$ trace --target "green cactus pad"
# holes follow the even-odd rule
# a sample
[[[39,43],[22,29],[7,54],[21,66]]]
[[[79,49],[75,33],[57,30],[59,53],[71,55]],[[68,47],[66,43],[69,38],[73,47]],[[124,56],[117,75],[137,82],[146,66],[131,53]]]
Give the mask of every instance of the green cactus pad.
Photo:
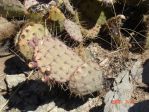
[[[27,15],[27,12],[25,8],[21,3],[19,0],[0,0],[0,14],[5,17],[11,17],[9,18],[18,17],[23,17],[26,13]]]
[[[31,60],[33,56],[33,49],[30,45],[29,47],[29,42],[34,38],[39,38],[37,39],[41,38],[40,39],[44,36],[50,35],[50,34],[47,29],[47,28],[42,25],[42,24],[29,23],[23,27],[21,31],[20,31],[16,37],[15,42],[18,47],[18,49],[21,53],[27,60]]]

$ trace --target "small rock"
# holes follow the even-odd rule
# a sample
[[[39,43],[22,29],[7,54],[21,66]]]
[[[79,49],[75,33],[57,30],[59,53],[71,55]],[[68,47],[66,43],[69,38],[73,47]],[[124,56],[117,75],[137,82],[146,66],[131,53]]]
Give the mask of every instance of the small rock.
[[[26,80],[26,78],[24,74],[20,74],[18,75],[6,75],[6,81],[8,85],[8,88],[11,88],[16,86],[20,83]]]
[[[1,92],[7,89],[6,86],[5,80],[4,82],[5,76],[4,75],[0,75],[0,92]]]
[[[50,112],[69,112],[61,108],[56,107]]]
[[[0,110],[3,108],[5,103],[6,103],[6,99],[4,99],[4,98],[1,94],[0,97]]]
[[[12,109],[7,112],[22,112],[20,110],[16,108],[12,108]]]
[[[129,78],[130,74],[129,71],[125,70],[127,71],[122,71],[118,76],[115,81],[113,85],[114,85],[113,90],[111,90],[106,94],[104,102],[105,102],[104,112],[128,112],[129,109],[133,104],[134,103],[132,99],[131,98],[131,97],[133,93],[133,86],[130,80],[130,76]]]
[[[143,77],[142,76],[143,70],[142,63],[139,59],[137,62],[135,62],[131,70],[131,74],[133,79],[138,83],[141,84],[143,79],[142,80]]]
[[[31,112],[46,112],[49,111],[54,108],[55,108],[55,103],[54,102],[50,102],[50,103],[40,106],[34,111]],[[30,112],[32,111],[28,111]]]

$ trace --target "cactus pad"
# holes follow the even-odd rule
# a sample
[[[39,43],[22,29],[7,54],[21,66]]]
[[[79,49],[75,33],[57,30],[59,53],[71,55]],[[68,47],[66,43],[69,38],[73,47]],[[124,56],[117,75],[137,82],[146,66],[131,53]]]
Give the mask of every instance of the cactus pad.
[[[27,12],[25,8],[21,3],[19,0],[0,0],[0,14],[1,14],[6,17],[12,17],[10,18],[16,17],[20,17],[25,15],[26,13],[27,15]]]
[[[79,67],[78,68],[75,72],[71,77],[69,83],[69,88],[71,92],[77,95],[81,95],[82,96],[87,94],[92,93],[101,89],[102,89],[102,83],[103,85],[102,78],[102,71],[100,69],[96,69],[99,67],[95,66],[95,64],[91,63],[89,64],[84,64]]]
[[[59,21],[60,22],[65,20],[65,17],[63,13],[62,13],[60,9],[55,6],[51,6],[49,11],[49,15],[48,19],[52,21]]]
[[[146,37],[145,48],[148,49],[149,47],[149,15],[144,15],[144,21],[146,25]]]
[[[69,48],[57,39],[54,39],[50,37],[46,38],[48,39],[40,40],[38,46],[36,47],[34,57],[35,61],[40,69],[42,73],[48,72],[51,73],[47,75],[49,75],[49,79],[62,83],[68,81],[70,76],[71,75],[72,75],[77,68],[78,67],[84,62],[73,52],[72,52],[70,48]]]
[[[10,38],[10,36],[16,33],[16,26],[10,22],[8,22],[5,18],[1,17],[0,18],[0,41],[1,41],[7,38]]]
[[[34,53],[34,57],[33,62],[30,62],[33,66],[39,68],[39,71],[43,74],[44,78],[44,81],[50,80],[48,81],[53,82],[60,84],[65,84],[67,81],[71,92],[77,95],[82,95],[91,94],[92,92],[99,91],[102,87],[102,72],[100,69],[96,69],[99,67],[94,65],[96,64],[86,63],[74,52],[63,43],[56,38],[53,38],[49,36],[50,37],[45,37],[42,39],[38,40],[38,43],[35,48]]]
[[[80,42],[83,41],[83,37],[81,33],[81,31],[79,27],[76,23],[73,22],[68,19],[67,18],[64,22],[64,27],[65,29],[72,39],[73,39]]]
[[[28,23],[28,24],[24,26],[24,27],[18,34],[16,38],[16,43],[18,47],[19,50],[27,60],[30,59],[32,59],[33,53],[33,46],[30,44],[32,44],[32,40],[34,37],[37,38],[41,38],[46,35],[50,35],[48,31],[42,24]]]

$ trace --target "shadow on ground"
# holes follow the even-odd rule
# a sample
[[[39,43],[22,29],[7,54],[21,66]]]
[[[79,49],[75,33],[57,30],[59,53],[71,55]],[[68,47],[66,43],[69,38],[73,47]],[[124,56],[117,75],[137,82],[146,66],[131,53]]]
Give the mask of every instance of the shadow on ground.
[[[84,104],[88,99],[89,98],[94,97],[92,96],[86,96],[82,98],[71,96],[70,97],[70,93],[68,90],[66,91],[61,87],[57,85],[56,85],[50,89],[50,86],[49,86],[41,81],[42,80],[31,80],[23,82],[22,82],[17,85],[17,86],[10,89],[8,91],[4,96],[6,99],[9,99],[8,108],[8,110],[11,110],[12,108],[16,108],[22,111],[32,111],[36,110],[39,106],[42,106],[46,104],[55,103],[56,106],[64,109],[70,111],[68,110],[72,110]],[[20,57],[15,56],[10,58],[5,61],[5,67],[4,72],[9,75],[14,75],[29,71],[29,69],[25,63],[18,58]]]
[[[50,91],[50,86],[38,80],[32,80],[24,82],[23,82],[16,86],[17,87],[12,88],[12,91],[11,91],[7,94],[4,95],[5,98],[10,100],[8,104],[9,109],[8,110],[12,108],[18,108],[19,110],[26,111],[36,110],[39,106],[41,106],[45,104],[50,104],[48,103],[54,102],[56,106],[64,109],[69,111],[70,110],[74,109],[84,104],[88,99],[89,98],[91,98],[91,96],[85,96],[82,100],[82,98],[70,96],[70,92],[69,91],[65,91],[60,87],[58,85],[54,86]],[[19,89],[11,99],[10,98],[13,94],[18,88],[20,88]]]
[[[18,58],[20,57],[15,56],[13,57],[12,57],[9,59],[5,61],[5,66],[4,73],[8,74],[9,75],[18,74],[22,73],[26,71],[29,71],[29,69],[26,63],[25,63]]]
[[[149,112],[149,100],[145,100],[147,101],[144,101],[137,103],[132,107],[130,108],[128,112]]]
[[[142,80],[142,82],[148,85],[149,87],[149,59],[147,60],[146,61],[143,66]]]
[[[89,112],[104,112],[104,104],[102,104],[102,105],[91,108]]]

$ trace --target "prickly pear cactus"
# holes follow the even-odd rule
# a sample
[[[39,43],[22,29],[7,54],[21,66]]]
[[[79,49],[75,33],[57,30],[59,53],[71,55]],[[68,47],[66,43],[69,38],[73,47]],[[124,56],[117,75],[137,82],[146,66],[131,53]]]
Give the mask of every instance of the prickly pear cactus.
[[[60,27],[61,32],[62,31],[64,30],[69,34],[70,38],[74,39],[75,41],[79,41],[79,42],[83,41],[83,38],[80,27],[78,26],[80,25],[78,25],[74,22],[69,19],[67,19],[63,13],[59,8],[55,6],[51,6],[50,11],[49,9],[49,14],[48,19],[51,21],[58,22],[58,23]]]
[[[26,9],[27,9],[32,6],[39,3],[37,0],[24,0],[24,5]]]
[[[71,6],[70,0],[63,0],[63,4],[64,4],[67,10],[68,11],[73,15],[75,15],[75,12],[72,5]]]
[[[75,23],[72,21],[68,19],[65,19],[64,24],[64,28],[70,36],[71,38],[75,40],[80,42],[83,41],[83,38],[80,27]]]
[[[145,48],[148,49],[149,47],[149,15],[144,15],[144,21],[146,25],[146,37]]]
[[[78,5],[76,1],[76,6],[78,11],[76,12],[75,17],[75,18],[77,22],[81,27],[81,30],[84,37],[89,38],[93,38],[97,36],[100,30],[101,25],[105,23],[106,23],[106,19],[110,17],[112,14],[112,13],[109,8],[105,7],[101,5],[103,3],[95,0],[91,1],[92,0],[80,0],[78,3]]]
[[[35,42],[37,37],[38,39],[44,37],[42,36],[50,35],[46,27],[45,27],[41,24],[29,23],[27,24],[26,24],[18,34],[16,37],[15,42],[18,47],[18,49],[24,57],[28,60],[32,59],[33,53],[33,49],[34,45],[33,45],[31,40],[34,38],[36,39],[34,40]]]
[[[54,80],[61,83],[68,81],[71,74],[76,70],[78,66],[79,66],[84,62],[73,52],[72,52],[70,48],[66,47],[66,45],[65,45],[57,39],[54,39],[50,37],[47,37],[49,38],[39,41],[39,43],[35,50],[34,58],[37,63],[37,64],[40,69],[42,73],[49,72],[49,79]]]
[[[8,22],[5,18],[1,17],[0,18],[0,42],[8,38],[9,38],[16,33],[16,26],[10,22]]]
[[[60,41],[58,39],[50,37],[48,37],[37,41],[39,42],[38,43],[35,48],[34,55],[34,61],[29,63],[30,66],[39,68],[39,69],[44,75],[44,81],[47,80],[51,81],[49,82],[54,82],[58,83],[63,84],[67,82],[69,83],[69,87],[71,92],[77,95],[84,95],[89,94],[96,91],[100,90],[102,87],[102,73],[100,69],[95,68],[94,64],[88,64],[82,61],[80,57],[73,52],[73,51]]]
[[[49,14],[48,19],[52,21],[54,21],[57,22],[55,21],[62,22],[65,20],[65,16],[58,7],[54,6],[51,6],[49,10]]]
[[[0,14],[5,17],[11,17],[9,18],[18,17],[23,17],[26,13],[27,15],[27,12],[25,8],[21,3],[19,0],[0,0]]]
[[[53,30],[53,31],[57,30],[55,31],[63,31],[64,29],[64,22],[66,18],[62,11],[56,6],[53,6],[53,5],[49,8],[47,21],[49,22],[48,27],[48,28]]]
[[[27,16],[28,21],[33,22],[39,22],[37,23],[41,22],[45,22],[44,19],[45,14],[48,13],[47,8],[47,6],[43,4],[38,4],[40,3],[33,5],[31,5],[28,9],[29,14]]]
[[[104,15],[101,16],[101,12],[108,14],[108,10],[110,9],[106,9],[105,11],[105,7],[101,6],[101,3],[95,0],[91,1],[92,0],[80,0],[80,2],[78,4],[77,9],[78,7],[79,17],[80,21],[84,20],[87,22],[85,23],[90,25],[89,28],[91,28],[95,25],[98,20],[99,23],[98,19],[101,18],[100,21],[101,19],[100,23],[97,24],[102,24],[106,22],[106,16]]]
[[[72,93],[78,95],[82,96],[88,94],[90,94],[98,90],[100,91],[102,88],[103,83],[102,72],[98,67],[98,66],[93,63],[91,63],[85,64],[87,63],[83,64],[79,67],[77,69],[71,77],[69,83],[69,88]]]

